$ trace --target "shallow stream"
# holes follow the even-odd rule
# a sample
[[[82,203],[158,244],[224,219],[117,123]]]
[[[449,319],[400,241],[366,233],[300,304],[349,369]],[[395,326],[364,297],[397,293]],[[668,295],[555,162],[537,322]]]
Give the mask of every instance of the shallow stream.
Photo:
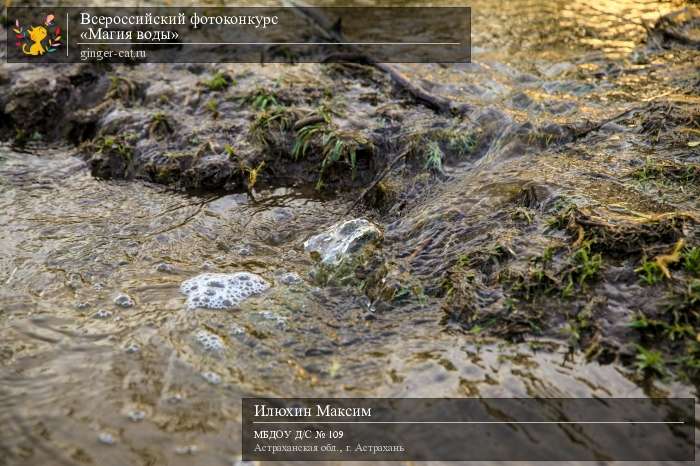
[[[601,365],[569,350],[565,340],[541,339],[518,343],[470,338],[445,326],[441,309],[428,296],[388,310],[377,310],[367,298],[349,289],[320,287],[308,277],[313,263],[302,247],[303,241],[344,217],[352,199],[319,197],[314,191],[285,188],[248,194],[188,194],[140,181],[96,180],[71,148],[48,148],[33,142],[23,151],[0,145],[0,464],[233,465],[239,453],[240,398],[251,395],[369,397],[602,397],[695,396],[695,387],[678,382],[658,381],[640,386],[630,370],[617,364]],[[625,95],[620,84],[584,82],[570,73],[574,66],[589,62],[591,69],[631,54],[645,33],[634,21],[655,19],[678,5],[668,2],[584,1],[522,0],[510,2],[473,1],[473,64],[461,66],[401,65],[412,78],[435,83],[433,89],[472,105],[495,105],[517,119],[569,121],[606,115],[611,107],[659,94],[659,83],[630,82]],[[445,166],[446,181],[425,194],[404,217],[380,224],[388,240],[385,245],[397,258],[431,239],[455,233],[434,220],[445,212],[459,211],[465,220],[485,218],[503,192],[541,175],[528,160],[517,160],[517,148],[501,153],[494,147],[475,166],[493,166],[475,177],[473,162]],[[188,310],[179,288],[182,281],[203,272],[249,271],[261,275],[274,286],[234,311]],[[417,271],[433,268],[441,253],[415,257]],[[280,71],[303,74],[304,66],[267,65],[265,75]],[[556,158],[552,176],[583,167]],[[114,300],[124,293],[134,301],[133,307],[120,307]],[[610,152],[636,150],[623,139]],[[219,345],[202,345],[202,335],[214,334]]]

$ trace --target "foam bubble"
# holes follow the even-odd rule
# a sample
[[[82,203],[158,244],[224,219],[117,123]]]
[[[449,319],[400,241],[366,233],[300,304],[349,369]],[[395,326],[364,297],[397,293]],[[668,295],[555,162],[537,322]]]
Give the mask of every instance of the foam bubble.
[[[126,294],[119,294],[114,300],[114,302],[117,306],[125,308],[129,308],[134,306],[135,304],[134,300],[129,296]]]
[[[212,372],[203,372],[201,375],[206,381],[213,385],[217,385],[221,383],[221,377],[219,374]]]
[[[277,282],[287,285],[295,285],[301,283],[302,281],[301,277],[297,274],[293,272],[282,272],[276,276]]]
[[[223,340],[217,335],[208,331],[204,330],[200,330],[195,337],[196,341],[207,351],[216,352],[222,351],[225,346]]]
[[[179,446],[175,448],[175,453],[179,455],[193,455],[198,452],[199,448],[195,445],[182,445],[184,446]]]
[[[146,414],[144,411],[138,410],[132,410],[127,413],[127,417],[133,422],[139,422],[145,419]]]
[[[132,343],[127,346],[126,345],[125,351],[130,354],[138,353],[140,351],[140,347],[136,344]]]
[[[115,444],[115,440],[112,434],[106,432],[102,432],[98,434],[98,441],[103,444],[107,445],[111,445]]]
[[[211,273],[204,273],[183,282],[180,289],[183,294],[187,295],[187,309],[203,308],[210,309],[233,309],[250,296],[261,293],[271,286],[258,275],[246,272],[238,272],[233,274]]]
[[[107,319],[111,317],[112,317],[113,313],[110,311],[102,309],[100,309],[94,314],[94,318],[99,319]]]

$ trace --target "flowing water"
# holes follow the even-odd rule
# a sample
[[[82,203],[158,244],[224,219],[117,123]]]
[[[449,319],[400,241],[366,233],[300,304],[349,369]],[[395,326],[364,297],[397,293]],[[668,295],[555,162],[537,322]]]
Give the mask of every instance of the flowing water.
[[[313,263],[303,250],[302,241],[342,218],[350,203],[346,198],[324,199],[310,191],[285,188],[248,195],[223,193],[188,195],[144,182],[96,180],[69,148],[46,148],[34,142],[23,152],[0,145],[0,464],[78,464],[123,465],[234,464],[240,449],[240,398],[251,395],[369,397],[597,397],[696,396],[694,387],[673,381],[638,385],[630,370],[617,364],[602,365],[570,352],[564,340],[540,340],[517,344],[485,339],[471,339],[444,327],[441,309],[429,298],[385,311],[376,310],[367,298],[349,289],[317,287],[308,277]],[[639,1],[563,2],[543,0],[523,0],[511,2],[473,2],[473,64],[466,66],[402,66],[413,78],[441,83],[434,88],[469,104],[503,108],[515,119],[550,119],[561,122],[600,116],[625,99],[620,90],[561,77],[573,64],[588,61],[596,65],[631,53],[645,33],[635,21],[652,20],[678,6],[668,2]],[[501,167],[479,179],[469,175],[470,164],[446,167],[451,180],[422,198],[408,216],[385,225],[389,249],[412,251],[429,239],[449,235],[439,224],[445,213],[459,209],[468,219],[486,216],[496,200],[514,182],[539,176],[525,160],[502,165],[517,155],[517,148],[492,149],[479,163]],[[274,286],[267,293],[244,302],[237,311],[187,310],[179,284],[202,271],[231,272],[242,270],[258,273]],[[532,81],[518,79],[529,69],[551,77],[545,85],[565,91],[565,98],[554,97],[539,88],[539,111],[517,106],[519,91],[533,88]],[[631,100],[640,100],[660,91],[656,84],[637,83],[630,77]],[[440,255],[417,258],[417,271],[439,268]],[[133,307],[119,307],[114,300],[124,293],[134,300]],[[217,347],[201,345],[202,332],[216,335]],[[553,168],[552,177],[564,172],[564,164]]]

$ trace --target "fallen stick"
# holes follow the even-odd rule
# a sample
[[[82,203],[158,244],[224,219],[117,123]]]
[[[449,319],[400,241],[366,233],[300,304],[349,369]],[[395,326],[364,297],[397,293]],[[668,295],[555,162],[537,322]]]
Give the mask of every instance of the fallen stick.
[[[367,64],[374,67],[388,75],[397,86],[410,94],[419,103],[439,113],[463,116],[467,115],[472,109],[466,104],[458,104],[447,98],[430,93],[417,84],[412,82],[394,66],[386,63],[378,63],[370,57],[358,51],[356,47],[348,46],[353,52],[348,55],[354,61]],[[316,8],[312,8],[301,5],[293,1],[284,2],[293,7],[295,11],[314,24],[319,32],[327,39],[342,43],[347,42],[340,29],[340,21],[333,23],[326,17],[318,12]]]
[[[632,113],[638,111],[642,110],[647,106],[635,106],[600,122],[590,127],[577,132],[573,136],[573,141],[579,140],[584,137],[593,132],[597,131],[607,124],[611,123]]]

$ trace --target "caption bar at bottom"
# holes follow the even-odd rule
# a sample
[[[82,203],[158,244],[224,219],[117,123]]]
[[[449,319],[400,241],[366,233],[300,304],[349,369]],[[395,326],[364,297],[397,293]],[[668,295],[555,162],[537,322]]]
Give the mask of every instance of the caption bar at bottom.
[[[662,399],[417,399],[342,398],[338,399],[291,399],[247,398],[242,401],[242,448],[244,460],[281,461],[587,461],[695,461],[694,400],[690,398]]]

